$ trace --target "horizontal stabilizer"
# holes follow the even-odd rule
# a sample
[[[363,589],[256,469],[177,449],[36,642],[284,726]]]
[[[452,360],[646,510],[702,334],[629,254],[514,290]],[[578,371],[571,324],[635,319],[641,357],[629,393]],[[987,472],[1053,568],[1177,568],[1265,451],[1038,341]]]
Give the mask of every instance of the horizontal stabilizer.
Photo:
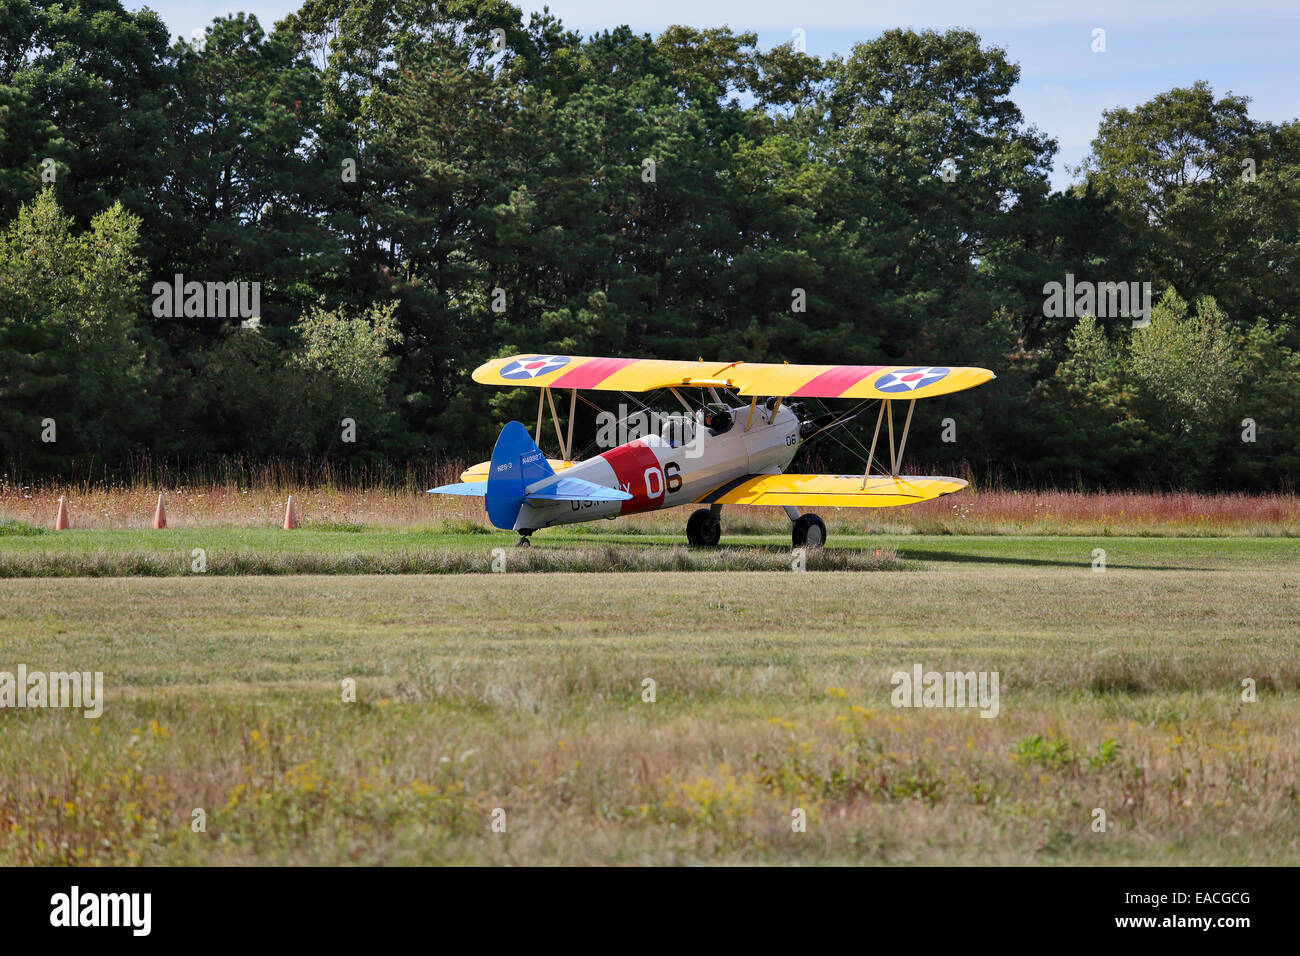
[[[441,486],[428,490],[428,493],[473,496],[486,496],[487,481],[475,481],[473,482],[465,482]]]
[[[538,500],[569,501],[577,500],[618,501],[632,499],[632,494],[582,479],[570,477],[561,477],[558,481],[536,492],[526,494],[525,501]]]

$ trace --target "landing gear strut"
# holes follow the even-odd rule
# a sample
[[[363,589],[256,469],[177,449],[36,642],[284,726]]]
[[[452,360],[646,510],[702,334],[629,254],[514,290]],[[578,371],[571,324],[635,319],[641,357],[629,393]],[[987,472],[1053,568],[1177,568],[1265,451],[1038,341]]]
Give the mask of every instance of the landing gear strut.
[[[721,528],[720,517],[721,507],[716,505],[709,509],[698,509],[693,513],[688,521],[686,531],[689,544],[699,547],[716,547],[720,540]]]

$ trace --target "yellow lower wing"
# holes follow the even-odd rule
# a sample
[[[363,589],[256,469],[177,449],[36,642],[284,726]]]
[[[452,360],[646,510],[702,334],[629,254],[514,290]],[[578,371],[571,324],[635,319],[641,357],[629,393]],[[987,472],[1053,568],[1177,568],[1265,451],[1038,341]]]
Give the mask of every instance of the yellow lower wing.
[[[462,473],[459,479],[463,482],[483,481],[487,480],[491,462],[482,462],[473,466]],[[579,462],[550,459],[546,459],[554,472],[559,473],[572,467]]]
[[[913,504],[956,492],[968,486],[966,481],[949,477],[870,476],[864,489],[862,475],[816,475],[780,474],[746,476],[720,486],[699,499],[700,503],[781,506],[870,507],[886,507]]]

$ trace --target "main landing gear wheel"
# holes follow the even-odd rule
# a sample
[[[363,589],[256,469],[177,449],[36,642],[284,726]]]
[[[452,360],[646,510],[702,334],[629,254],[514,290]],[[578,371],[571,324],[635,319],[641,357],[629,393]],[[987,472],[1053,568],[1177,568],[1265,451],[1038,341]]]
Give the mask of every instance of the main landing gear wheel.
[[[693,513],[688,521],[686,530],[688,541],[692,546],[707,547],[716,547],[720,541],[721,527],[720,518],[708,509],[698,509]]]
[[[792,532],[793,546],[797,548],[802,547],[820,547],[824,546],[827,536],[826,528],[823,521],[814,514],[804,514],[794,521]]]
[[[521,535],[516,543],[516,548],[531,548],[531,543],[530,538],[526,535]]]

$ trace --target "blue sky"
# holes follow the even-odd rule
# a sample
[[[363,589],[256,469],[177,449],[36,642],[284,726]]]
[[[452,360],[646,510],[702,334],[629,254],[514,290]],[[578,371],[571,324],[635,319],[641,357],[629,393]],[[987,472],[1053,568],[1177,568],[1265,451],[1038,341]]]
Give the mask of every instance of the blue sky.
[[[655,33],[676,22],[698,27],[728,25],[736,31],[756,31],[763,47],[787,42],[796,28],[804,31],[808,52],[819,55],[847,54],[854,45],[894,26],[941,29],[959,27],[976,30],[986,45],[1000,45],[1021,68],[1021,80],[1013,94],[1027,121],[1059,141],[1053,185],[1060,189],[1071,181],[1066,169],[1086,156],[1103,109],[1140,104],[1162,91],[1203,79],[1210,83],[1217,96],[1229,91],[1251,97],[1251,116],[1278,122],[1297,118],[1300,77],[1300,1],[1242,0],[1233,3],[1198,0],[1094,0],[1084,3],[1055,3],[1044,0],[940,0],[926,3],[762,0],[663,0],[626,4],[597,0],[551,0],[547,3],[513,0],[527,12],[546,6],[569,27],[585,35],[625,23],[640,31]],[[232,0],[156,0],[148,5],[159,12],[175,36],[186,36],[222,14],[239,11],[254,13],[266,28],[301,4],[292,1],[248,3]],[[1106,30],[1106,53],[1093,53],[1093,29]]]

